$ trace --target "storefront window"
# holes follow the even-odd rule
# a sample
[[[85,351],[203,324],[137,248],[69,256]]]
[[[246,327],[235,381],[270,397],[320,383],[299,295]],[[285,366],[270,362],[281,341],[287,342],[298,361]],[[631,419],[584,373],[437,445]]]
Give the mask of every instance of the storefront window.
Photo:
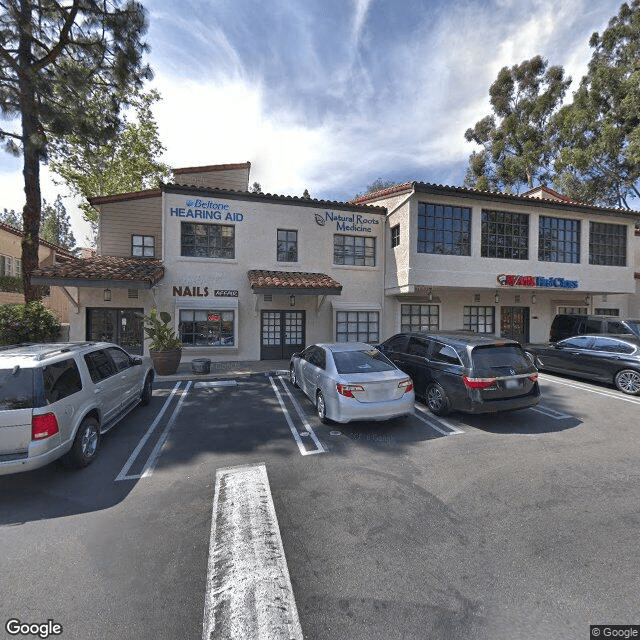
[[[334,264],[339,265],[375,266],[375,238],[371,237],[340,235],[335,234],[334,237]]]
[[[379,340],[379,313],[367,311],[338,311],[336,317],[337,324],[336,333],[336,342],[354,342],[377,343]]]
[[[509,212],[482,210],[481,245],[481,257],[528,260],[529,226],[528,215]]]
[[[422,253],[449,255],[462,255],[467,256],[471,255],[471,208],[431,204],[421,202],[418,206],[418,237],[417,252]]]
[[[590,222],[589,253],[589,263],[593,265],[618,266],[626,266],[627,227],[623,225]]]
[[[580,221],[577,220],[540,216],[539,223],[539,242],[538,257],[539,261],[567,263],[580,263]]]
[[[220,346],[233,347],[235,342],[234,325],[234,311],[224,310],[179,310],[179,333],[181,341],[187,346]]]
[[[401,332],[435,331],[439,329],[439,305],[417,304],[401,304]]]
[[[235,255],[235,227],[231,225],[207,224],[201,224],[181,222],[181,256],[234,259]]]
[[[495,308],[492,306],[465,306],[463,310],[463,329],[470,330],[479,333],[489,333],[493,334],[495,330]]]

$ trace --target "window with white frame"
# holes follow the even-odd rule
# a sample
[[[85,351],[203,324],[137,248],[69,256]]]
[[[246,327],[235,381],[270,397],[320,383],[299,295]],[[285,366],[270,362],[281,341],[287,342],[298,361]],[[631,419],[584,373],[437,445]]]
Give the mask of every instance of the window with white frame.
[[[0,276],[11,276],[15,275],[14,272],[13,261],[15,260],[10,256],[0,255]]]
[[[588,315],[588,307],[579,307],[561,306],[557,308],[556,314],[569,314]]]
[[[494,333],[495,329],[495,308],[492,306],[464,306],[463,311],[463,329],[470,330],[479,333]]]
[[[358,342],[377,343],[379,340],[379,312],[375,311],[336,311],[336,342]]]
[[[132,257],[155,257],[155,241],[154,236],[136,235],[132,235]]]
[[[401,332],[435,331],[439,329],[439,306],[426,304],[401,304]]]
[[[594,308],[594,315],[613,316],[620,316],[620,309],[616,308]]]

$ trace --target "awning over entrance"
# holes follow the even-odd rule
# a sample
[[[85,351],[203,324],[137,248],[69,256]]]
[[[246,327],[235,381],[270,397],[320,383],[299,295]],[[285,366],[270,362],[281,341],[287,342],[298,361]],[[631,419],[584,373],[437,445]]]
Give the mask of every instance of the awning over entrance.
[[[104,256],[97,256],[89,258],[68,258],[54,265],[36,269],[31,272],[31,283],[36,284],[54,285],[64,287],[98,287],[149,289],[158,283],[164,276],[164,267],[161,261],[156,259],[145,259]]]
[[[306,295],[341,295],[342,285],[328,275],[320,273],[290,272],[259,270],[251,270],[247,273],[252,291],[256,294],[283,294]]]

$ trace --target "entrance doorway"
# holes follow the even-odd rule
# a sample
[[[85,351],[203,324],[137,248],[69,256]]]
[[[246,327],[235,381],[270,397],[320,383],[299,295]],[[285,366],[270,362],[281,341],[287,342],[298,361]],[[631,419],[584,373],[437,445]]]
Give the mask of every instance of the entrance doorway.
[[[90,341],[105,341],[117,344],[132,354],[143,354],[143,320],[135,314],[143,314],[143,309],[131,308],[124,309],[112,308],[88,308],[86,317],[87,321],[86,334],[86,339]]]
[[[501,337],[510,338],[516,340],[522,344],[529,343],[529,307],[522,307],[509,306],[501,308]]]
[[[261,311],[261,352],[260,356],[262,360],[274,360],[289,359],[294,352],[301,351],[305,344],[305,311]]]

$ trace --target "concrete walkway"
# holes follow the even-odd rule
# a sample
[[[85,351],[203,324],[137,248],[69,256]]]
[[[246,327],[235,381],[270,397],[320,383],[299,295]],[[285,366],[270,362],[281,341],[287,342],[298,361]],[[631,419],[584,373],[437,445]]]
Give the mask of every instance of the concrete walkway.
[[[185,358],[184,355],[180,364],[177,373],[172,375],[158,375],[156,372],[156,381],[201,380],[210,380],[234,378],[240,376],[245,376],[257,373],[263,373],[276,372],[281,373],[289,370],[289,360],[232,361],[220,362],[211,362],[210,373],[206,374],[192,372],[192,360],[198,359],[198,356]]]

